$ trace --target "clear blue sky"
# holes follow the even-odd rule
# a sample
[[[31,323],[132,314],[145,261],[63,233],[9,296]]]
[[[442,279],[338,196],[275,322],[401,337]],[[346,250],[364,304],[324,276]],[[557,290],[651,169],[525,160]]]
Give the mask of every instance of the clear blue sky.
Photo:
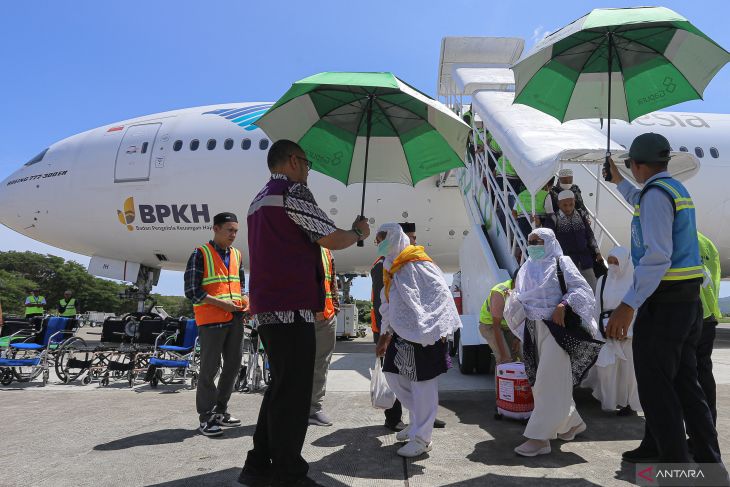
[[[441,37],[457,35],[524,37],[529,49],[537,39],[598,7],[636,6],[637,2],[554,1],[550,2],[453,0],[440,2],[392,0],[357,2],[329,1],[300,2],[211,0],[43,1],[25,0],[0,4],[0,58],[3,64],[0,80],[2,121],[0,125],[0,180],[56,140],[114,121],[177,108],[230,102],[275,100],[296,80],[321,71],[390,71],[422,90],[434,96]],[[726,49],[730,48],[730,3],[715,1],[669,1],[662,4],[679,12]],[[710,84],[703,101],[683,103],[675,110],[730,113],[730,70],[726,67]],[[56,254],[87,264],[89,259],[45,246],[0,226],[0,250],[31,250]],[[164,273],[158,290],[166,294],[182,294],[180,273]],[[360,278],[355,295],[369,298],[368,281]]]

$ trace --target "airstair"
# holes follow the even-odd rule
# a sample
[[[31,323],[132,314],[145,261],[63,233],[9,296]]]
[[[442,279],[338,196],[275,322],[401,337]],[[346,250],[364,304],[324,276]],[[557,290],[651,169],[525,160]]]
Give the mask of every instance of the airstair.
[[[450,175],[456,178],[472,228],[459,250],[461,298],[463,327],[458,338],[458,356],[461,373],[488,372],[491,368],[491,352],[477,329],[481,306],[494,285],[507,279],[526,257],[526,241],[512,212],[513,208],[524,215],[528,214],[507,178],[496,174],[488,163],[490,157],[497,159],[487,143],[487,129],[498,143],[532,197],[532,208],[535,209],[535,195],[563,166],[574,169],[574,182],[580,186],[593,229],[603,255],[620,242],[625,245],[629,242],[628,231],[632,210],[618,193],[602,179],[601,170],[605,155],[606,137],[596,127],[582,121],[560,123],[551,117],[525,105],[514,105],[514,77],[509,67],[517,61],[522,53],[525,41],[515,38],[448,37],[443,39],[439,69],[438,93],[441,100],[461,117],[468,113],[472,128],[471,145],[475,150],[469,151],[467,166]],[[599,205],[603,214],[625,214],[626,224],[609,231],[598,216]],[[615,159],[626,158],[626,148],[612,141],[611,148]]]

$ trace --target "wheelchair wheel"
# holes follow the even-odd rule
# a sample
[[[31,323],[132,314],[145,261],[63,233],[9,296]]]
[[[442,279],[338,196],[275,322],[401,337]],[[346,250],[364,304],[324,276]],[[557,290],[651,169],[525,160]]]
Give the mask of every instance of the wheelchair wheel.
[[[57,350],[55,363],[54,365],[56,374],[61,381],[67,384],[75,380],[85,372],[90,364],[93,357],[92,353],[79,350],[80,349],[86,347],[86,343],[82,338],[76,337],[70,337],[61,344]]]
[[[12,372],[18,382],[28,382],[34,379],[40,375],[42,371],[42,367],[39,365],[35,366],[16,366],[12,368]],[[29,359],[37,357],[37,352],[29,350],[15,350],[12,354],[12,358],[18,360]]]
[[[106,387],[109,385],[110,381],[109,375],[107,372],[102,378],[100,382],[100,387]]]
[[[163,384],[168,385],[174,383],[180,377],[178,374],[177,369],[157,369],[156,373],[156,377],[159,382]]]
[[[195,371],[192,375],[191,380],[191,389],[193,390],[197,388],[198,380],[198,375]]]
[[[82,385],[87,385],[91,383],[91,379],[92,380],[90,375],[86,375],[82,380]]]
[[[4,368],[0,374],[0,384],[4,385],[6,386],[11,384],[13,380],[13,375],[12,370],[8,368]]]

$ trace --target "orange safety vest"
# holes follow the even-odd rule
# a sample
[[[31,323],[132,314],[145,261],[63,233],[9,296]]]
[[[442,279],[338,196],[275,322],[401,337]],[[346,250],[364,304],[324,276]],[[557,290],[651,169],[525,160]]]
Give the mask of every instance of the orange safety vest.
[[[333,258],[330,250],[323,247],[321,247],[322,258],[324,271],[325,306],[323,311],[324,319],[330,320],[336,313],[333,300],[334,296],[331,284],[333,277],[332,271],[333,267]]]
[[[202,285],[203,290],[207,292],[209,296],[232,301],[240,305],[242,301],[242,294],[239,273],[241,258],[240,251],[232,247],[230,249],[229,265],[226,269],[224,261],[215,249],[209,242],[196,250],[203,254],[204,270]],[[206,303],[198,303],[193,306],[197,326],[215,323],[224,323],[232,320],[233,314],[214,305]]]
[[[371,302],[373,305],[370,312],[371,322],[371,330],[375,333],[379,333],[379,328],[377,324],[376,315],[376,311],[374,307],[375,298],[374,293],[371,288]],[[371,270],[379,263],[386,258],[381,256],[375,261],[371,267]]]

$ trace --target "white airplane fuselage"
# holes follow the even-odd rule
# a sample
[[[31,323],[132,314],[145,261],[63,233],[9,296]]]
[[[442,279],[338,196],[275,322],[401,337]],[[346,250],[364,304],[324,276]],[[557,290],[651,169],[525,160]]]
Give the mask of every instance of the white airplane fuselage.
[[[266,159],[269,141],[261,130],[251,125],[271,103],[235,103],[164,112],[108,125],[67,138],[50,146],[39,162],[27,163],[0,183],[0,223],[35,240],[80,254],[172,270],[182,270],[193,248],[210,239],[213,215],[228,210],[238,214],[242,229],[235,244],[247,258],[246,214],[251,201],[269,177]],[[665,134],[675,150],[685,146],[692,153],[698,146],[703,152],[700,172],[687,183],[696,205],[699,228],[717,244],[723,259],[723,275],[730,275],[730,233],[723,227],[730,219],[730,193],[726,189],[730,176],[730,115],[658,112],[637,119],[632,125],[619,122],[612,125],[612,139],[628,147],[635,136],[648,130]],[[419,242],[445,271],[457,270],[460,243],[471,229],[458,187],[436,184],[438,178],[425,179],[414,188],[393,184],[367,184],[366,214],[374,227],[389,221],[417,222]],[[341,228],[348,228],[360,210],[361,184],[348,187],[313,171],[308,182],[319,204]],[[337,272],[367,273],[374,258],[375,248],[371,238],[363,249],[355,247],[337,253]],[[622,211],[598,215],[609,230],[627,245],[629,215]],[[601,131],[597,121],[584,121]],[[584,197],[591,194],[584,186]]]
[[[246,216],[250,202],[271,176],[266,163],[269,141],[263,131],[251,125],[272,103],[234,103],[172,111],[128,120],[91,130],[60,141],[50,146],[39,162],[24,165],[0,184],[0,222],[20,233],[47,244],[80,254],[136,263],[155,268],[183,270],[192,250],[212,237],[212,218],[218,212],[229,211],[237,213],[241,226],[235,245],[247,257]],[[446,271],[458,268],[457,248],[470,228],[457,187],[437,187],[435,177],[423,181],[414,188],[398,184],[367,184],[366,214],[373,228],[390,221],[417,222],[419,241]],[[309,184],[319,204],[340,228],[349,228],[360,211],[362,184],[347,186],[313,171],[309,174]],[[374,243],[371,237],[364,248],[353,247],[337,253],[337,272],[368,272],[374,258]]]

